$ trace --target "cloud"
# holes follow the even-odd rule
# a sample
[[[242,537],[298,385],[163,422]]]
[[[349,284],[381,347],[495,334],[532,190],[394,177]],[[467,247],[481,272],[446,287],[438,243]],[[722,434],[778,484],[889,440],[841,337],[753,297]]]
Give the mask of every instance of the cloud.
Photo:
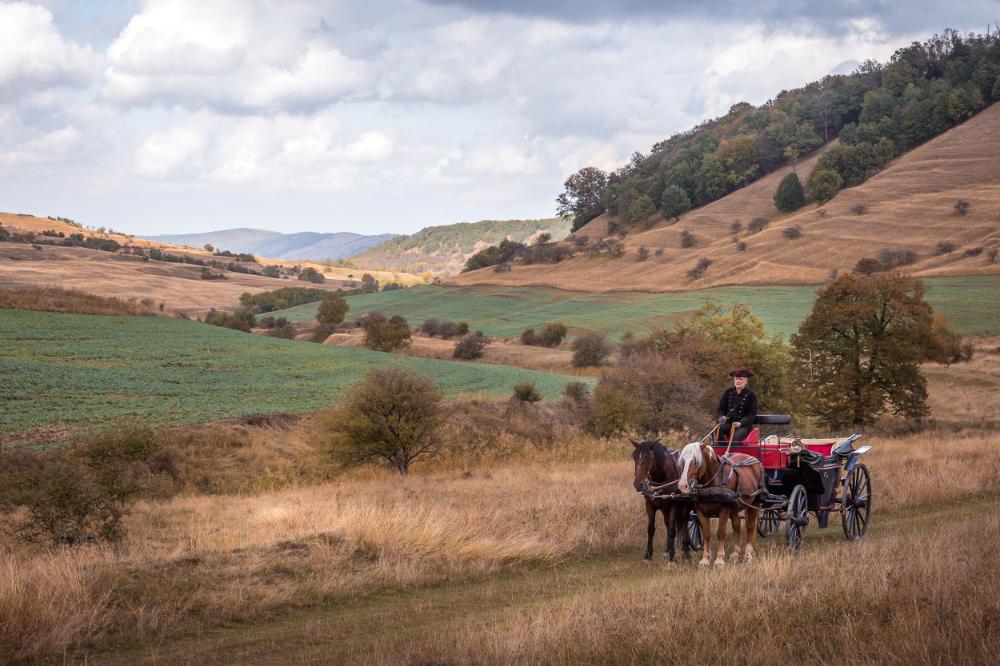
[[[186,167],[193,167],[195,162],[200,158],[205,145],[205,138],[193,129],[188,127],[178,127],[150,135],[140,146],[136,155],[136,169],[139,175],[146,177],[161,178],[175,173]]]
[[[18,2],[0,5],[0,99],[15,101],[19,97],[35,92],[62,87],[85,87],[99,70],[99,59],[89,47],[81,47],[64,40],[55,27],[51,13],[45,8]]]

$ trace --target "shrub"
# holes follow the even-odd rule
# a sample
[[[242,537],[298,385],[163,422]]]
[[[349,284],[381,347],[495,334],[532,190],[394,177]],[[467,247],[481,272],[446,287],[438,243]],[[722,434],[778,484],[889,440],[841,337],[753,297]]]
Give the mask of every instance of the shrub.
[[[424,321],[420,329],[423,334],[430,337],[439,336],[446,339],[467,334],[469,330],[467,322],[457,322],[445,320],[436,317],[432,317]]]
[[[745,252],[747,248],[747,244],[744,241],[740,241],[736,243],[735,247],[738,252]]]
[[[534,346],[555,347],[559,345],[567,335],[568,331],[567,327],[563,324],[558,322],[547,324],[540,334],[535,333],[533,328],[528,328],[523,331],[520,339],[522,344]]]
[[[319,305],[316,317],[316,321],[329,325],[336,325],[343,321],[349,309],[349,305],[343,297],[335,293],[331,293],[322,300]]]
[[[683,230],[681,233],[680,242],[681,247],[686,249],[695,246],[697,241],[694,235],[691,231],[687,230]]]
[[[298,278],[299,280],[306,281],[313,283],[325,283],[325,276],[314,268],[312,267],[307,267],[299,272]]]
[[[664,249],[662,248],[657,248],[654,254],[657,257],[661,257],[664,253]]]
[[[244,292],[239,298],[241,306],[255,313],[264,313],[322,300],[330,294],[329,290],[305,287],[286,287],[280,289],[256,293]]]
[[[323,324],[319,324],[316,328],[312,330],[312,334],[308,339],[309,342],[321,344],[325,343],[325,342],[330,335],[336,331],[336,327],[331,325]]]
[[[935,252],[936,255],[942,255],[952,253],[955,249],[955,244],[950,241],[941,241],[936,245]]]
[[[966,249],[963,254],[966,257],[974,257],[978,256],[982,254],[985,248],[978,246]]]
[[[694,267],[687,272],[688,277],[692,279],[697,279],[704,275],[708,268],[713,262],[710,258],[701,257]]]
[[[784,212],[790,212],[801,208],[805,203],[805,194],[801,183],[796,173],[792,172],[784,177],[781,181],[776,191],[773,199],[775,204],[778,209]]]
[[[861,275],[870,276],[875,273],[885,270],[883,264],[879,260],[872,258],[861,258],[856,264],[853,270]]]
[[[457,342],[453,350],[453,358],[464,360],[472,360],[482,357],[485,349],[489,342],[489,338],[480,331],[466,335]]]
[[[249,332],[255,325],[255,318],[253,313],[244,307],[232,313],[222,312],[218,312],[213,309],[205,316],[204,323],[211,325],[218,326],[245,332]]]
[[[539,402],[542,398],[533,382],[522,382],[517,384],[513,388],[513,397],[517,402],[532,403]]]
[[[439,444],[439,431],[443,422],[442,396],[435,383],[410,371],[398,368],[373,369],[364,378],[344,391],[334,408],[319,419],[319,430],[328,453],[336,462],[347,466],[380,462],[386,463],[405,476],[414,460],[435,450]]]
[[[297,332],[296,328],[292,324],[286,323],[282,325],[274,327],[269,331],[268,335],[272,337],[283,339],[295,339]]]
[[[987,257],[990,263],[996,263],[998,254],[1000,254],[1000,250],[995,248],[991,248],[987,253]]]
[[[384,293],[386,291],[391,291],[400,290],[405,288],[400,282],[396,281],[391,281],[384,284],[381,289]]]
[[[633,200],[628,209],[626,216],[626,225],[632,225],[643,220],[656,212],[656,208],[650,198],[646,195],[640,195]]]
[[[836,171],[832,169],[816,168],[811,174],[808,181],[809,195],[812,200],[818,204],[825,203],[834,197],[844,185],[844,181],[841,175]]]
[[[644,246],[640,246],[637,253],[637,261],[645,261],[650,255],[649,249]]]
[[[964,216],[970,210],[971,206],[969,201],[960,199],[955,203],[953,208],[956,214]]]
[[[566,384],[563,391],[563,396],[568,399],[578,403],[587,400],[590,396],[590,390],[587,384],[581,381],[571,381]]]
[[[496,266],[502,263],[509,263],[522,254],[527,246],[519,242],[504,239],[497,245],[486,248],[470,256],[461,272],[466,272],[490,266]]]
[[[366,332],[363,341],[364,346],[375,351],[391,352],[411,343],[411,334],[410,329],[405,319],[399,315],[395,315],[388,319],[379,312],[373,312],[361,318],[359,322]]]
[[[500,262],[494,267],[494,271],[498,273],[511,272],[511,264],[508,262]]]
[[[768,227],[769,223],[768,218],[761,217],[756,217],[751,220],[748,226],[748,231],[751,233],[756,233],[761,231]]]
[[[915,263],[919,257],[913,250],[905,249],[882,248],[877,254],[877,258],[884,268],[884,270],[889,270],[898,267]]]
[[[859,203],[853,206],[849,209],[854,213],[859,216],[866,214],[868,211],[868,206],[863,203]]]
[[[379,282],[370,274],[366,273],[362,275],[361,282],[361,290],[365,293],[374,293],[379,291]]]
[[[742,230],[742,226],[741,222],[737,221],[730,224],[730,233],[734,234],[738,234]]]
[[[782,236],[787,239],[792,240],[800,238],[802,234],[801,229],[798,225],[793,226],[785,228],[782,232]]]
[[[572,242],[576,248],[581,249],[585,248],[589,242],[589,236],[585,235],[574,235],[572,238]]]
[[[10,512],[8,527],[16,538],[31,542],[76,545],[97,541],[117,542],[125,534],[121,521],[144,492],[150,490],[153,475],[174,472],[170,459],[161,451],[153,431],[147,428],[135,427],[117,431],[71,447],[39,453],[24,450],[0,455],[0,512]]]
[[[612,348],[605,335],[596,333],[585,333],[575,338],[570,348],[574,351],[572,359],[573,366],[578,368],[599,366],[610,355]]]
[[[202,267],[200,270],[200,278],[203,280],[216,280],[227,279],[223,273],[215,273],[210,269],[206,267]]]

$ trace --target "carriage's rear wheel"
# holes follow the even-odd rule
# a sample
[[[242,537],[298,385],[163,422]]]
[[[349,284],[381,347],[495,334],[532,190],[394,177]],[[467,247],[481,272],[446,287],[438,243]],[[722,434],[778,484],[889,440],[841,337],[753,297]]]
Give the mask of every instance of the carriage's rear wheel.
[[[779,530],[781,519],[779,512],[773,509],[766,509],[760,513],[757,525],[757,531],[760,536],[766,538],[775,535]]]
[[[789,549],[797,553],[801,547],[808,521],[808,500],[805,487],[801,484],[795,486],[788,500],[786,530],[786,536]]]
[[[701,529],[701,526],[696,513],[691,512],[688,524],[688,532],[692,550],[701,551],[704,546],[704,540]]]
[[[842,510],[841,514],[843,527],[846,538],[850,540],[859,540],[864,537],[870,517],[871,509],[871,485],[869,473],[865,465],[859,464],[851,472],[844,485]]]

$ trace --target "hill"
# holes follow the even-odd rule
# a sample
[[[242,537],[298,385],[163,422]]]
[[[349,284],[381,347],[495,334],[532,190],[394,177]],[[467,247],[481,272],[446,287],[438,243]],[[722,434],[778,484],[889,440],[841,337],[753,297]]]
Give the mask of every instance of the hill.
[[[779,181],[793,169],[786,166],[716,201],[685,214],[674,224],[655,212],[633,230],[610,238],[622,242],[623,255],[581,253],[559,264],[514,265],[509,272],[499,273],[487,268],[450,278],[451,284],[543,285],[581,291],[681,291],[721,285],[816,284],[826,281],[833,271],[853,270],[859,259],[876,257],[881,251],[912,254],[907,269],[921,276],[1000,274],[996,258],[1000,243],[1000,171],[997,167],[995,146],[1000,139],[1000,104],[994,104],[969,120],[890,162],[888,167],[860,185],[843,190],[822,206],[810,204],[789,215],[778,211],[772,200]],[[592,241],[608,237],[608,225],[614,219],[605,214],[584,225],[575,235]],[[821,156],[822,150],[799,162],[795,168],[804,175]],[[751,223],[758,217],[767,228],[752,232]],[[700,276],[688,275],[700,262],[707,267]],[[693,244],[684,248],[684,231],[693,234]],[[642,246],[650,252],[648,259],[639,260]],[[963,213],[956,209],[958,202],[965,202]],[[740,232],[732,233],[734,223],[740,223]]]
[[[361,377],[369,368],[387,365],[401,365],[433,378],[449,396],[467,392],[480,392],[495,396],[508,396],[516,382],[533,381],[547,398],[556,398],[571,377],[529,371],[507,366],[486,366],[450,361],[405,357],[359,349],[288,341],[242,333],[190,321],[157,317],[117,317],[4,310],[0,325],[5,352],[0,358],[0,370],[8,385],[0,394],[0,429],[8,440],[31,428],[78,428],[93,424],[106,426],[116,419],[131,418],[159,424],[178,424],[257,414],[306,411],[328,404],[340,389]]]
[[[344,232],[331,233],[303,232],[287,234],[265,230],[239,228],[192,234],[150,236],[150,240],[183,245],[199,249],[209,242],[214,248],[275,258],[294,259],[338,259],[347,257],[394,238],[395,234],[366,235]]]
[[[412,235],[392,239],[370,248],[350,258],[357,265],[388,270],[396,270],[419,274],[427,271],[446,275],[458,273],[470,255],[482,249],[506,239],[522,242],[528,241],[541,233],[549,233],[554,240],[561,240],[569,234],[570,222],[558,218],[532,220],[488,220],[427,227]]]

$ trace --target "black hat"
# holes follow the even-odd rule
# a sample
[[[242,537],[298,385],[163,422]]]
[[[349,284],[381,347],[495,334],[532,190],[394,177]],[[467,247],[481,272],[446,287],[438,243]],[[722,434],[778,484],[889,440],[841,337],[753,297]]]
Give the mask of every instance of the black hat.
[[[734,377],[741,377],[748,378],[753,376],[753,373],[749,369],[743,368],[732,370],[729,374],[729,376]]]

